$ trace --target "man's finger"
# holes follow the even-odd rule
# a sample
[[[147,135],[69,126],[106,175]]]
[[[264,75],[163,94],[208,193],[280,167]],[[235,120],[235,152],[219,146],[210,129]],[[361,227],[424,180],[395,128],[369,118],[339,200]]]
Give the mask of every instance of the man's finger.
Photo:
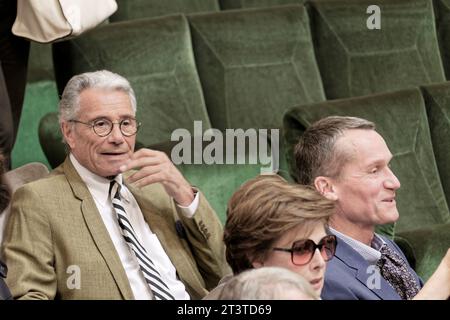
[[[134,186],[139,188],[145,186],[155,183],[161,183],[163,179],[161,178],[163,178],[160,172],[156,173],[153,173],[155,174],[145,176],[133,183]]]
[[[143,177],[153,175],[160,172],[162,168],[157,166],[151,167],[148,166],[134,173],[126,179],[129,183],[133,183],[143,178]]]
[[[133,169],[144,168],[142,167],[158,165],[162,163],[162,160],[158,158],[154,157],[148,158],[150,157],[141,157],[143,158],[138,158],[133,160],[129,160],[124,164],[120,166],[119,170],[122,172],[129,171],[127,170]]]
[[[142,148],[132,154],[131,159],[137,159],[143,157],[157,157],[164,153],[160,151],[150,149],[146,148]]]

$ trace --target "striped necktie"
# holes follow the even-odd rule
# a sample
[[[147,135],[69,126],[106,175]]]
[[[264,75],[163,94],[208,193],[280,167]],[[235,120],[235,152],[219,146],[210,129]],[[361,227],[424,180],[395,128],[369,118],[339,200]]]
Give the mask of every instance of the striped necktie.
[[[136,257],[142,273],[156,300],[175,300],[168,287],[163,281],[153,262],[148,255],[146,250],[139,241],[133,228],[128,218],[120,197],[120,193],[121,185],[113,179],[110,184],[109,192],[115,212],[116,212],[121,232],[126,242]]]

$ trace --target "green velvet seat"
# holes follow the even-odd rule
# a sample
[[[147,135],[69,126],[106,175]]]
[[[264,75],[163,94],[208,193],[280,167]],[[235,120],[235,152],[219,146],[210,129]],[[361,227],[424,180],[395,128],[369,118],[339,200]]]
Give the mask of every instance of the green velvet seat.
[[[218,0],[116,0],[118,5],[118,9],[109,19],[110,22],[114,22],[128,20],[155,17],[178,13],[190,13],[197,12],[218,11],[220,10]]]
[[[180,165],[179,168],[182,173],[191,184],[200,188],[217,214],[222,223],[224,224],[226,220],[226,212],[227,204],[233,193],[246,181],[260,174],[260,167],[256,165],[204,165],[200,166],[192,165]]]
[[[343,98],[415,87],[421,85],[445,80],[436,34],[432,0],[382,0],[378,1],[366,0],[347,0],[343,1],[329,0],[310,1],[311,7],[312,32],[314,37],[317,60],[322,77],[326,95],[328,99]],[[381,10],[381,30],[367,28],[367,21],[370,16],[366,11],[369,5],[378,5]]]
[[[306,2],[306,0],[220,0],[220,5],[223,10],[235,9],[258,8],[283,5],[290,4],[302,4]]]
[[[213,127],[222,130],[226,128],[268,128],[282,128],[282,114],[290,107],[300,104],[321,101],[325,99],[320,77],[314,55],[307,13],[302,5],[258,9],[225,11],[217,13],[189,15],[188,19],[190,23],[197,67],[204,92],[206,104]]]
[[[407,233],[407,239],[412,239],[416,229],[440,225],[449,221],[450,215],[434,156],[425,106],[420,90],[416,88],[381,94],[377,94],[361,97],[342,99],[315,104],[299,106],[289,111],[284,118],[287,148],[290,161],[292,163],[292,154],[294,146],[305,129],[314,122],[329,115],[344,115],[361,117],[374,122],[377,126],[377,130],[384,138],[393,154],[392,169],[401,182],[401,187],[397,192],[397,205],[401,216],[395,225],[395,236],[400,237]],[[429,276],[431,271],[437,266],[436,262],[439,257],[432,261],[428,259],[422,259],[416,255],[417,263],[417,269],[422,276]],[[447,240],[443,239],[435,246],[441,246],[441,251],[450,246]],[[413,252],[422,252],[423,247],[413,247]]]
[[[137,117],[142,124],[139,134],[140,140],[145,146],[169,140],[172,132],[179,128],[185,128],[192,131],[194,120],[202,121],[204,128],[210,128],[210,123],[206,109],[192,51],[190,32],[186,18],[181,15],[152,19],[141,19],[116,23],[105,25],[72,40],[53,44],[56,77],[60,94],[68,80],[71,76],[84,72],[105,69],[120,74],[128,79],[135,91],[138,105]]]
[[[200,189],[205,195],[209,202],[215,210],[222,223],[226,222],[226,212],[227,204],[235,190],[246,181],[262,173],[269,171],[270,164],[266,163],[258,158],[256,163],[250,163],[249,158],[251,154],[248,143],[245,144],[245,150],[241,153],[246,159],[244,164],[237,164],[236,152],[234,152],[235,160],[233,164],[216,164],[218,163],[207,164],[204,158],[200,161],[201,163],[194,164],[194,142],[191,138],[191,163],[185,163],[175,164],[189,182]],[[176,157],[172,155],[179,141],[172,141],[156,145],[150,147],[153,149],[163,151],[173,160]],[[200,152],[205,151],[210,142],[205,140],[202,144]],[[222,152],[225,158],[226,152],[226,147]],[[270,149],[267,153],[270,154]]]
[[[409,259],[412,254],[413,265],[417,273],[423,277],[423,279],[428,279],[433,273],[450,247],[450,223],[443,223],[434,225],[419,227],[413,230],[401,232],[396,235],[395,240],[406,254]]]
[[[12,154],[12,167],[17,168],[31,162],[40,162],[49,166],[45,153],[39,144],[38,135],[38,128],[39,120],[47,113],[57,110],[58,96],[54,75],[52,58],[51,45],[32,42],[30,46],[30,52],[28,65],[27,82],[24,101],[17,139]]]
[[[439,44],[444,68],[447,80],[450,80],[450,0],[434,0],[434,4],[436,21],[436,25]]]
[[[54,72],[52,56],[52,48],[50,44],[43,44],[35,42],[31,42],[27,76],[27,82],[33,82],[54,80]]]
[[[59,124],[58,116],[58,112],[51,112],[45,115],[39,122],[39,127],[38,131],[39,139],[40,144],[46,156],[51,168],[55,168],[63,162],[66,156],[66,149],[64,144],[62,135]]]
[[[189,16],[196,60],[200,78],[204,92],[206,104],[213,128],[223,129],[228,128],[282,129],[282,114],[291,107],[298,104],[323,101],[325,98],[315,58],[309,27],[309,22],[306,10],[303,6],[295,5],[260,9],[223,11],[219,13],[199,14]],[[286,162],[281,158],[281,171],[286,170]]]
[[[431,132],[431,138],[437,165],[441,179],[443,188],[446,195],[447,203],[450,203],[450,143],[448,138],[450,137],[450,81],[438,84],[430,85],[421,87],[423,94],[427,110],[428,119]]]

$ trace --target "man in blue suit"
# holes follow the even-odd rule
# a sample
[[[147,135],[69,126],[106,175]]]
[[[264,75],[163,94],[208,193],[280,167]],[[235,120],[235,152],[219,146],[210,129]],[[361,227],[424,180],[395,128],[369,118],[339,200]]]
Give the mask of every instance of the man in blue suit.
[[[374,123],[358,118],[333,116],[319,120],[306,130],[295,149],[295,157],[298,183],[315,186],[318,191],[327,198],[336,201],[336,210],[330,220],[330,230],[339,237],[335,258],[328,263],[322,295],[322,299],[412,299],[422,288],[423,283],[408,263],[405,256],[394,242],[374,232],[376,226],[394,222],[400,217],[396,205],[396,191],[401,185],[389,166],[392,156],[383,138],[376,132]]]

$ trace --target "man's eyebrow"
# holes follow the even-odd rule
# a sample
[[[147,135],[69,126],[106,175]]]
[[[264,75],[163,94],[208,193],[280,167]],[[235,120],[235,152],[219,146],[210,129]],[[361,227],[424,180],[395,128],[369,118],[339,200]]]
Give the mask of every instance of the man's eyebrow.
[[[100,116],[96,117],[91,120],[88,121],[104,120],[112,121],[114,121],[109,118],[110,117],[104,116]],[[136,119],[136,117],[132,115],[123,115],[118,118],[122,120],[125,119]]]
[[[376,159],[369,162],[365,167],[369,168],[370,167],[386,164],[389,164],[391,161],[393,157],[391,155],[387,160],[387,161],[384,159]]]
[[[94,118],[90,120],[89,121],[91,122],[99,120],[111,120],[109,119],[105,116],[99,116]]]

